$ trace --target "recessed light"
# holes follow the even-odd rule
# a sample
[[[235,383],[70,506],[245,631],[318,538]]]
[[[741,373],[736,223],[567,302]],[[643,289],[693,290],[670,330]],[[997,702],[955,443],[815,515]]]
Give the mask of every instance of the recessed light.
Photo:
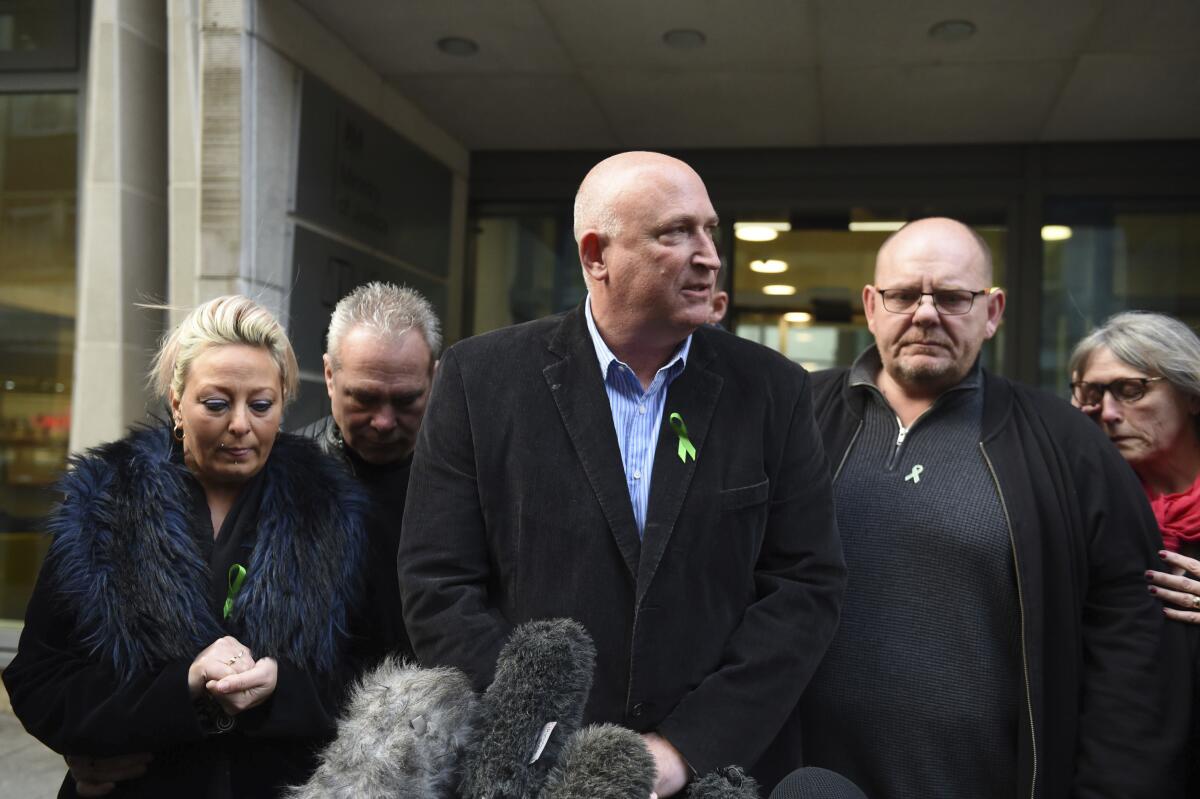
[[[935,24],[929,29],[928,34],[931,38],[946,42],[955,42],[964,40],[971,37],[976,31],[976,25],[969,20],[957,19],[949,19]]]
[[[446,54],[461,57],[471,56],[475,54],[479,51],[479,46],[474,40],[463,37],[450,36],[438,40],[437,46],[440,51]]]
[[[750,262],[750,269],[755,272],[769,274],[775,274],[784,272],[788,269],[788,265],[785,261],[774,259],[768,260],[754,260]]]
[[[1069,226],[1059,225],[1046,225],[1041,228],[1041,238],[1045,241],[1063,241],[1071,238],[1073,234],[1072,230]]]
[[[666,45],[675,49],[687,50],[696,49],[703,46],[706,42],[706,37],[703,32],[693,29],[675,29],[665,32],[662,36],[662,40]]]
[[[849,232],[893,232],[899,230],[907,223],[903,221],[872,221],[868,222],[864,221],[854,222],[852,220],[849,224]]]
[[[742,241],[761,242],[776,240],[780,232],[786,232],[792,230],[789,222],[748,222],[734,222],[735,236]]]
[[[784,314],[784,320],[790,323],[801,324],[810,323],[813,318],[812,314],[807,312],[789,312]]]
[[[771,284],[763,286],[762,290],[764,294],[776,296],[788,296],[793,295],[797,292],[796,286],[784,284]]]

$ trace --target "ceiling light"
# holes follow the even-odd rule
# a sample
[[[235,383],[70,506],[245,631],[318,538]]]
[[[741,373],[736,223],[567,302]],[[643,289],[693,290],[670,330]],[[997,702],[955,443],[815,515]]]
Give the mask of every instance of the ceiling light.
[[[784,314],[784,320],[790,323],[801,324],[810,323],[813,319],[812,314],[807,312],[789,312]]]
[[[769,260],[754,260],[750,262],[750,269],[755,272],[769,274],[775,274],[784,272],[788,269],[788,265],[785,261],[774,259]]]
[[[861,221],[857,222],[851,221],[848,226],[850,232],[893,232],[902,228],[907,223],[903,221],[870,221],[872,222]]]
[[[782,284],[771,284],[763,286],[762,290],[764,294],[776,296],[789,296],[796,294],[796,287],[792,285]]]
[[[703,32],[693,29],[674,29],[663,33],[662,40],[666,45],[675,49],[686,50],[696,49],[703,46],[706,42],[706,37]]]
[[[969,20],[955,19],[949,19],[935,24],[929,29],[928,34],[931,38],[944,42],[953,42],[962,41],[971,37],[976,31],[976,25]]]
[[[449,36],[438,40],[437,46],[440,51],[446,54],[461,57],[471,56],[477,53],[479,49],[479,45],[473,40],[463,37]]]
[[[1046,225],[1041,228],[1041,238],[1045,241],[1063,241],[1071,238],[1073,234],[1072,230],[1069,226],[1061,225]]]
[[[781,232],[791,231],[791,225],[787,222],[734,222],[735,235],[739,240],[754,242],[762,242],[775,240]]]

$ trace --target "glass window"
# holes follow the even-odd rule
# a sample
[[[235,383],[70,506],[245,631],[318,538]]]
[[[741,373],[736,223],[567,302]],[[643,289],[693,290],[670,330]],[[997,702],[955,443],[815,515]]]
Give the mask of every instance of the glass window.
[[[854,209],[836,225],[837,214],[823,215],[819,226],[783,219],[748,219],[735,223],[733,329],[737,334],[777,350],[810,370],[849,365],[872,341],[862,306],[862,288],[873,281],[876,252],[906,216]],[[994,265],[993,285],[1003,286],[1007,257],[1007,228],[997,223],[973,225],[991,247]],[[1003,362],[1003,325],[995,337],[984,345],[982,356],[985,367],[999,370]],[[768,222],[760,230],[753,222]]]
[[[569,214],[555,211],[522,210],[511,214],[482,215],[476,222],[472,332],[477,334],[509,325],[539,318],[574,307],[582,300],[586,293]]]
[[[64,469],[68,450],[76,298],[77,96],[73,94],[0,95],[0,619],[21,619],[48,541],[37,532],[55,497],[51,486]]]
[[[1072,348],[1081,338],[1114,313],[1126,310],[1150,310],[1175,316],[1200,330],[1200,200],[1167,205],[1133,201],[1088,199],[1050,201],[1046,207],[1046,225],[1042,228],[1043,250],[1043,295],[1039,376],[1041,386],[1065,396],[1068,379],[1066,367]]]

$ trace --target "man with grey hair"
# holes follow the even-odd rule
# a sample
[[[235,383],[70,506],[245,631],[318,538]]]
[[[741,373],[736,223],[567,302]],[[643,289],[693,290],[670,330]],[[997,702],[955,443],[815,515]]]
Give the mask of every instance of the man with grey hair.
[[[571,617],[583,624],[596,644],[596,668],[584,721],[618,723],[640,732],[657,768],[655,791],[664,797],[681,793],[691,775],[730,765],[746,766],[768,791],[800,762],[795,704],[835,629],[844,577],[824,455],[812,419],[808,373],[773,351],[709,326],[720,258],[712,236],[719,223],[702,180],[686,163],[664,155],[634,151],[597,163],[579,186],[575,232],[589,297],[571,312],[467,339],[446,352],[417,446],[399,559],[408,630],[423,664],[460,666],[480,688],[492,681],[498,653],[515,626],[534,618]]]
[[[1187,714],[1172,714],[1167,692],[1180,692],[1179,704],[1190,709],[1190,679],[1179,679],[1180,642],[1145,588],[1145,573],[1156,566],[1160,538],[1136,479],[1104,437],[1064,400],[988,373],[978,364],[981,347],[998,329],[1005,304],[1004,292],[992,287],[992,264],[985,241],[955,219],[935,218],[912,222],[888,239],[878,252],[874,283],[863,288],[863,306],[875,343],[850,367],[814,376],[815,412],[833,465],[836,505],[850,580],[839,630],[803,701],[806,762],[841,772],[873,797],[1181,797],[1177,780]]]
[[[367,581],[371,629],[365,633],[364,659],[369,661],[390,653],[412,655],[403,621],[396,569],[396,555],[416,437],[422,422],[441,344],[440,323],[430,303],[415,290],[375,281],[358,287],[337,303],[330,321],[324,358],[324,374],[332,413],[300,431],[314,438],[326,452],[344,461],[367,490],[372,504],[369,531],[372,550]]]

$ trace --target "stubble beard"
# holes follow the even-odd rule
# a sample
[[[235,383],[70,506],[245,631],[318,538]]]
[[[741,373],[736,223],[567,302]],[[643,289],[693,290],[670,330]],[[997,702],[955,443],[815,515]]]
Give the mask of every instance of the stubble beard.
[[[923,394],[947,389],[958,383],[964,378],[970,367],[961,368],[959,362],[952,359],[927,360],[921,363],[913,363],[911,360],[898,355],[885,367],[894,381],[902,386],[910,386],[920,389]]]

